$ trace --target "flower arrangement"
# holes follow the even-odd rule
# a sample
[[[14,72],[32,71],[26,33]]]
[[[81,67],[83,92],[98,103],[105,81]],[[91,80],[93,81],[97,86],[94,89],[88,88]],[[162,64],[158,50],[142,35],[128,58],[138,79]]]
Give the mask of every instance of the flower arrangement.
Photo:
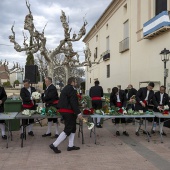
[[[21,112],[22,114],[27,116],[31,116],[37,112],[34,110],[24,109],[26,110],[24,110]]]
[[[86,120],[87,119],[82,118],[82,122],[83,120],[84,124],[85,122],[88,127],[88,130],[90,130],[94,127],[94,123],[91,123]]]
[[[127,104],[135,104],[136,103],[136,99],[134,94],[130,99],[131,100],[127,101]]]
[[[38,92],[33,92],[31,96],[32,96],[33,100],[37,101],[35,102],[38,103],[39,103],[41,98],[41,94]]]
[[[89,115],[94,114],[94,111],[96,111],[92,108],[88,109],[90,108],[86,108],[84,109],[83,110],[83,114],[85,115]]]
[[[168,115],[169,113],[169,106],[167,105],[166,104],[163,108],[163,113],[161,114]]]

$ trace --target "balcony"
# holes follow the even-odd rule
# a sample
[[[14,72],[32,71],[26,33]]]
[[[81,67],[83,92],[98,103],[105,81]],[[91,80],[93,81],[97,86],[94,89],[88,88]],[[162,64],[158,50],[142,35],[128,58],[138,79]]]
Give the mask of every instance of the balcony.
[[[129,50],[129,37],[126,38],[122,41],[119,43],[119,52],[122,53],[128,50]]]
[[[143,35],[144,39],[149,39],[154,38],[154,37],[166,32],[170,30],[170,15],[169,11],[164,11],[162,12],[145,23],[144,22],[143,29]]]

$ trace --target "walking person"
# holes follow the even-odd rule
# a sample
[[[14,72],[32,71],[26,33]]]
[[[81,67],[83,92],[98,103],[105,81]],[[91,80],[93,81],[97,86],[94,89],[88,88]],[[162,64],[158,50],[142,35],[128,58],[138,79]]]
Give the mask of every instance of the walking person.
[[[65,126],[63,131],[59,136],[54,143],[49,146],[56,154],[61,153],[61,150],[58,149],[59,144],[66,139],[67,136],[69,139],[69,143],[67,149],[67,151],[78,150],[81,148],[74,145],[74,141],[76,130],[76,121],[77,117],[80,119],[82,119],[81,110],[80,112],[78,101],[77,93],[74,87],[76,86],[77,82],[77,81],[74,77],[70,77],[68,80],[68,84],[65,86],[61,92],[60,97],[60,99],[58,103],[59,112],[60,112],[64,120],[64,124]]]
[[[58,101],[59,99],[57,89],[52,83],[52,78],[50,77],[46,77],[45,80],[46,89],[42,98],[42,100],[45,104],[45,107],[48,108],[51,106],[55,107],[56,109],[57,107]],[[51,136],[51,131],[52,123],[56,124],[55,125],[55,137],[56,139],[59,135],[58,120],[57,118],[48,118],[48,127],[46,133],[41,136],[44,137]]]

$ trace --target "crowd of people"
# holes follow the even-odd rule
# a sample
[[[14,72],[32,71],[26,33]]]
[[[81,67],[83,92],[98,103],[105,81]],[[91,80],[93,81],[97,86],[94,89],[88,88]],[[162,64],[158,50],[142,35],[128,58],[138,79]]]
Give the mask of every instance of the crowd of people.
[[[69,143],[66,151],[79,150],[80,148],[74,145],[74,140],[76,129],[76,118],[82,119],[82,114],[79,108],[79,104],[78,100],[76,87],[77,83],[76,78],[73,77],[69,78],[67,84],[62,90],[59,99],[58,93],[56,87],[52,83],[52,77],[46,77],[45,80],[46,88],[42,96],[42,100],[45,104],[46,109],[47,108],[52,106],[58,109],[64,121],[64,129],[60,134],[58,127],[58,118],[52,118],[48,119],[48,123],[47,130],[41,137],[47,137],[52,135],[51,131],[52,123],[56,124],[55,125],[55,136],[56,140],[48,146],[56,153],[61,153],[61,150],[58,149],[59,144],[68,137]],[[125,107],[126,109],[130,109],[138,111],[141,110],[144,112],[148,111],[150,105],[153,105],[153,111],[157,112],[161,112],[163,110],[165,105],[169,105],[169,97],[166,92],[166,87],[162,86],[158,92],[154,93],[153,89],[155,83],[151,82],[146,86],[148,87],[143,87],[138,90],[136,90],[131,84],[123,91],[120,86],[118,87],[113,87],[110,96],[110,106],[114,106],[120,108]],[[37,90],[30,85],[30,81],[27,79],[23,80],[24,86],[20,92],[20,96],[22,100],[22,109],[36,110],[36,103],[31,94]],[[102,107],[103,88],[99,85],[99,81],[95,81],[95,85],[89,89],[89,96],[91,97],[92,105],[93,109],[101,109]],[[116,135],[119,136],[120,135],[119,126],[121,124],[123,128],[123,135],[128,136],[130,135],[127,131],[127,119],[123,118],[116,118],[111,121],[115,124],[116,130]],[[0,112],[4,112],[4,103],[7,98],[6,92],[3,87],[0,87]],[[35,136],[32,129],[34,121],[32,118],[27,120],[22,120],[22,125],[27,125],[28,131],[28,135]],[[8,138],[5,134],[5,127],[4,120],[0,120],[0,126],[3,140]],[[96,119],[98,120],[93,120],[97,128],[102,128],[100,117]],[[136,121],[136,130],[135,134],[139,137],[139,121]],[[127,101],[131,100],[135,95],[136,103],[127,105]],[[155,125],[158,120],[155,117],[153,124],[152,131],[150,132],[155,133]],[[160,131],[162,135],[166,135],[163,129],[163,122],[160,126]],[[20,137],[24,138],[23,130],[21,127],[21,133]],[[161,123],[165,120],[161,119]],[[147,133],[144,130],[143,133]]]
[[[161,86],[159,91],[158,91],[154,93],[153,88],[154,88],[154,84],[155,83],[151,82],[146,86],[148,87],[143,87],[138,90],[136,90],[130,83],[128,86],[125,90],[121,90],[121,86],[115,87],[112,88],[112,91],[110,95],[110,106],[113,106],[121,108],[123,107],[127,109],[131,109],[137,111],[141,111],[145,112],[148,111],[149,107],[151,106],[153,111],[156,112],[160,112],[164,110],[164,106],[167,105],[169,106],[169,97],[167,93],[166,92],[166,88],[165,86]],[[101,86],[99,86],[99,81],[95,81],[95,85],[94,86],[90,88],[90,96],[92,100],[92,107],[95,109],[100,109],[102,108],[102,104],[103,90]],[[127,119],[123,118],[115,118],[114,122],[116,127],[116,135],[119,136],[120,134],[119,129],[119,125],[122,124],[123,130],[123,135],[128,136],[130,136],[129,135],[126,129],[127,123]],[[153,126],[151,130],[151,133],[155,133],[156,125],[158,123],[158,119],[156,117],[153,122]],[[161,134],[166,136],[166,133],[163,131],[163,127],[164,123],[163,124],[164,119],[161,119],[160,132]],[[140,120],[139,120],[137,121],[136,122],[136,130],[135,134],[139,137],[139,124]],[[136,102],[135,104],[131,104],[127,105],[127,101],[130,101],[132,97],[134,97],[135,95]],[[98,128],[102,128],[102,126],[100,123],[100,118],[98,118],[97,121],[96,127]],[[143,131],[144,135],[145,134],[147,132]]]

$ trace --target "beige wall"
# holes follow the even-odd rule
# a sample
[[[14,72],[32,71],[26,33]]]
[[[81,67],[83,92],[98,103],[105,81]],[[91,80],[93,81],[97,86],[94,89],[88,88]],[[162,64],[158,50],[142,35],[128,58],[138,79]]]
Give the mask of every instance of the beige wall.
[[[161,81],[161,84],[163,84],[164,73],[163,68],[163,63],[159,54],[164,48],[170,49],[170,42],[169,38],[170,36],[170,32],[167,32],[154,38],[150,40],[146,39],[143,39],[143,24],[155,15],[154,0],[149,0],[145,1],[141,0],[129,0],[123,1],[120,0],[119,4],[116,5],[120,8],[111,11],[109,15],[105,16],[105,20],[100,24],[96,24],[97,26],[93,34],[86,39],[85,43],[88,43],[90,49],[92,53],[92,62],[96,46],[98,49],[98,59],[102,53],[106,51],[106,37],[109,36],[110,38],[110,60],[106,61],[101,60],[100,64],[90,67],[86,73],[86,91],[94,84],[94,79],[98,78],[98,79],[103,87],[105,92],[107,92],[107,88],[111,88],[118,85],[122,85],[122,89],[126,88],[129,83],[133,84],[135,88],[139,89],[139,82],[144,81]],[[123,53],[119,53],[119,42],[124,39],[124,30],[123,23],[129,19],[129,24],[130,50]],[[106,65],[110,63],[110,78],[106,78]],[[127,12],[124,7],[124,6],[127,2]],[[168,69],[170,66],[170,60],[167,64]],[[170,83],[170,78],[167,78],[167,83]],[[98,35],[98,42],[96,42],[96,35]],[[168,8],[170,8],[170,3],[168,0]],[[108,24],[108,29],[106,29],[106,24]],[[91,83],[89,82],[91,77]],[[119,7],[120,3],[122,5]]]

